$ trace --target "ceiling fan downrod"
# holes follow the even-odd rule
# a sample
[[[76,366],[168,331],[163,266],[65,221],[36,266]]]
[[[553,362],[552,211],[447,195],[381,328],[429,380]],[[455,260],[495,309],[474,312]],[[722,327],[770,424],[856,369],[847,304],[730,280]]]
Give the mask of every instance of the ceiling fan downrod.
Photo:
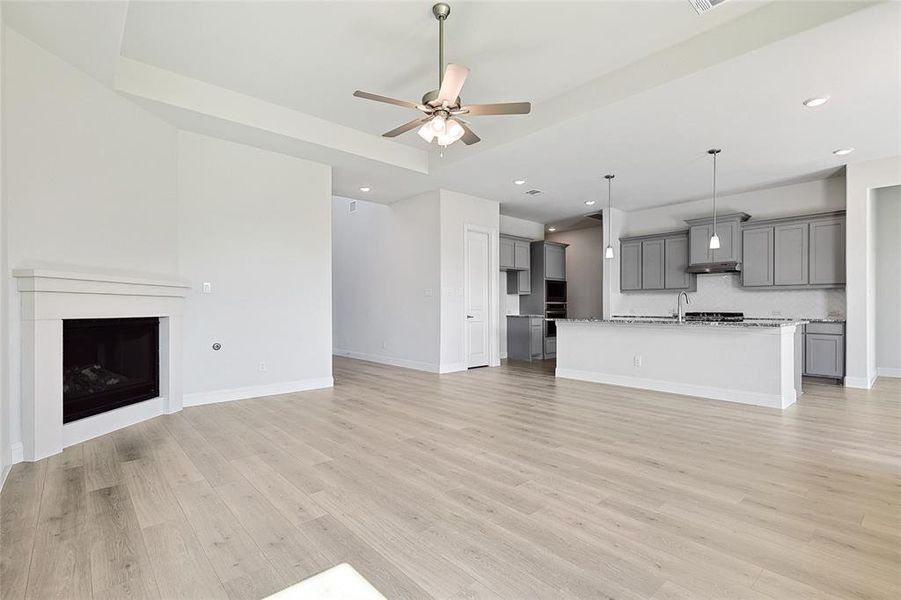
[[[439,23],[439,90],[443,82],[445,69],[444,48],[444,23],[450,13],[450,6],[445,3],[436,3],[432,8],[433,14]]]

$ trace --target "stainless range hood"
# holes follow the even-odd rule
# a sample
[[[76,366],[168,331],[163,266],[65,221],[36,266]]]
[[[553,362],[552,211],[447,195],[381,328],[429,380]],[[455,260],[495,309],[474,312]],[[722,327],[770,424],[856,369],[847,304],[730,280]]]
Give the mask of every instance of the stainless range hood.
[[[687,269],[687,273],[698,274],[725,273],[741,273],[741,263],[737,261],[726,261],[722,262],[701,263],[690,265]]]

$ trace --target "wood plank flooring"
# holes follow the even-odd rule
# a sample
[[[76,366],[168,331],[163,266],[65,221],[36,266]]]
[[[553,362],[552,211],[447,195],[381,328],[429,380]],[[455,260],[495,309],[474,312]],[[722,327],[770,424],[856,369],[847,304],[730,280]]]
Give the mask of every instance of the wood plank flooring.
[[[552,364],[516,364],[440,376],[346,359],[335,359],[335,389],[189,408],[67,449],[61,456],[14,467],[0,497],[0,592],[1,598],[260,598],[336,564],[348,561],[388,598],[450,600],[555,598],[668,599],[895,599],[901,597],[901,381],[882,379],[871,392],[808,384],[804,397],[787,412],[553,378]]]

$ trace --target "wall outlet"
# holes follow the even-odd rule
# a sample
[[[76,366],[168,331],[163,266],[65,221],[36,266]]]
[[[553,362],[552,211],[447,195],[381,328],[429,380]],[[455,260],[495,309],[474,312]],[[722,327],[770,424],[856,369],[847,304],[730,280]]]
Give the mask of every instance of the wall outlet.
[[[387,342],[383,340],[381,343],[381,347],[383,350],[387,348]]]
[[[427,297],[433,297],[433,289],[431,288],[425,288],[424,291],[424,296]]]
[[[772,316],[782,316],[782,312],[779,310],[775,310],[771,311]]]
[[[637,367],[641,367],[642,365],[642,356],[638,355],[634,355],[636,356],[633,356],[633,366]]]
[[[268,368],[266,362],[262,361],[258,363],[258,370],[261,372],[266,372]]]
[[[202,285],[202,293],[206,294],[210,294],[212,290],[211,289],[211,282],[203,282]]]

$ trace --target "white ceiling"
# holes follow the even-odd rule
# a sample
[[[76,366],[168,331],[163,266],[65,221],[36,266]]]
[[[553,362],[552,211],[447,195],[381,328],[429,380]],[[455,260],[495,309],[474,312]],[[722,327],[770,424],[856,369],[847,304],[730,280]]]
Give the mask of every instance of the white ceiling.
[[[694,199],[709,194],[710,166],[705,149],[722,146],[721,188],[724,193],[831,175],[845,163],[901,153],[899,35],[900,3],[822,2],[769,3],[734,0],[700,17],[686,1],[630,2],[454,2],[447,26],[447,59],[473,68],[463,95],[468,102],[533,101],[532,116],[472,119],[484,141],[470,148],[456,143],[442,160],[412,132],[397,141],[432,153],[428,175],[343,152],[332,151],[153,101],[139,101],[177,126],[334,164],[335,193],[388,203],[439,186],[501,201],[503,213],[549,223],[586,213],[585,198],[604,199],[602,173],[615,171],[614,203],[627,210]],[[4,22],[108,84],[119,55],[375,135],[413,118],[405,109],[352,98],[356,88],[412,100],[437,84],[437,25],[430,12],[431,2],[131,2],[125,12],[118,3],[4,3]],[[800,106],[801,99],[820,94],[832,95],[832,102],[814,111]],[[830,151],[843,146],[857,147],[855,154],[837,159]],[[529,186],[547,192],[534,197],[521,194]],[[530,184],[520,189],[510,182],[521,176]],[[367,196],[356,190],[363,184],[374,188]]]

